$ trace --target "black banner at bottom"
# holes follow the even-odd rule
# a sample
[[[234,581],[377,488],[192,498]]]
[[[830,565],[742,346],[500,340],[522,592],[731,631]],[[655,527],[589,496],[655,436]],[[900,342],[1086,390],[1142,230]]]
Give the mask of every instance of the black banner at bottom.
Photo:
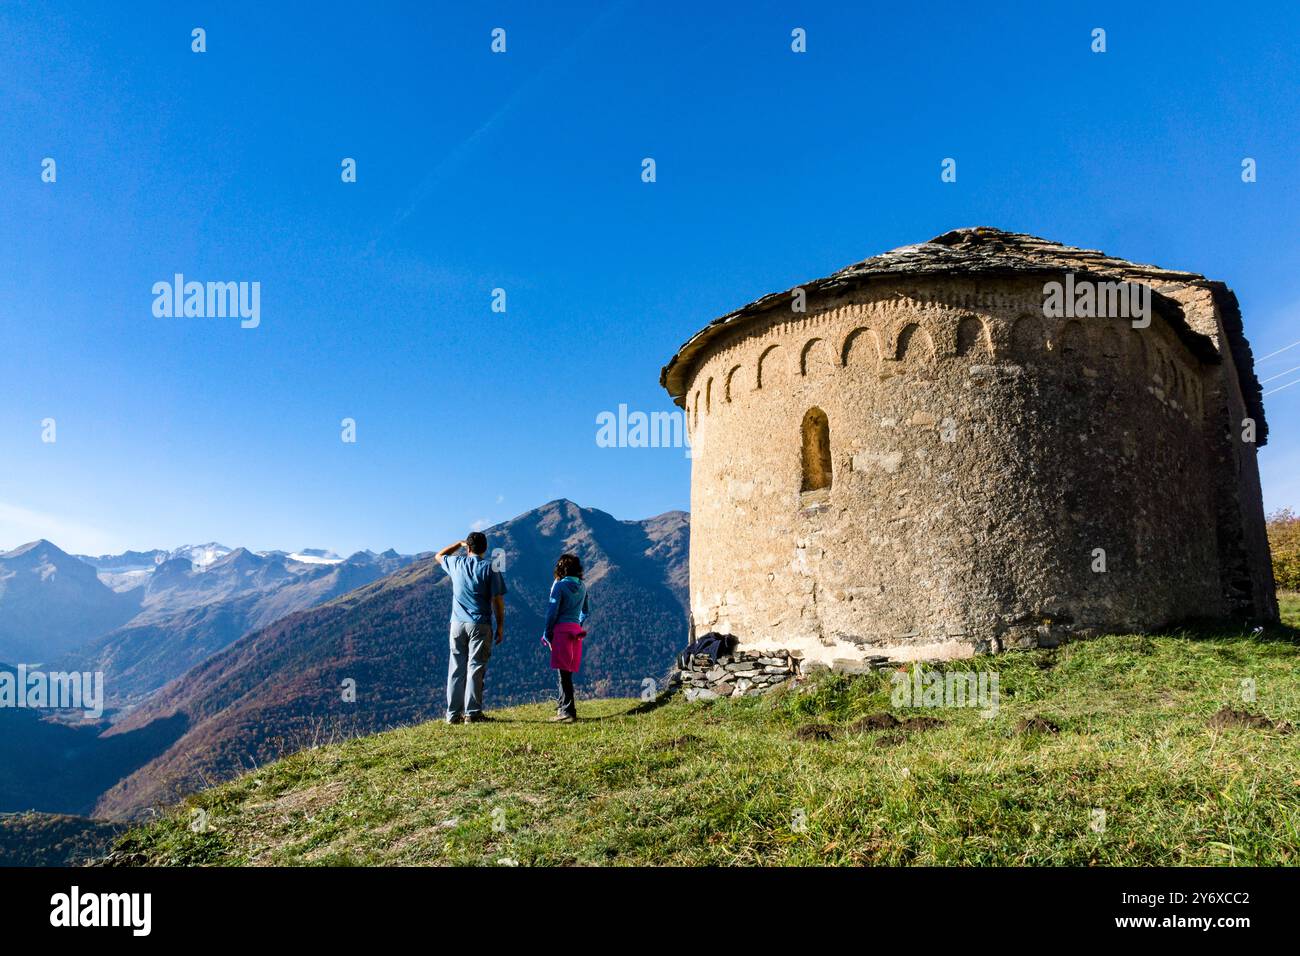
[[[243,938],[339,944],[350,939],[374,941],[376,934],[420,932],[467,916],[484,933],[537,925],[530,918],[606,925],[611,914],[635,936],[642,920],[654,935],[684,918],[703,927],[744,915],[759,924],[803,926],[812,917],[923,929],[936,921],[1006,911],[1014,914],[1015,933],[1041,932],[1072,939],[1134,936],[1182,942],[1194,935],[1231,945],[1237,934],[1282,929],[1300,883],[1293,869],[861,869],[501,869],[0,869],[0,914],[9,944],[29,937],[77,935],[130,942],[147,940],[213,942]]]

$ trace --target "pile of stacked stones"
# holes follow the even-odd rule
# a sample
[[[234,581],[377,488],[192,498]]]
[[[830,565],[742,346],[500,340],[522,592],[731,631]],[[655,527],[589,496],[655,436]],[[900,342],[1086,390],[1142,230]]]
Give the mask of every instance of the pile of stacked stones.
[[[673,678],[683,686],[685,698],[689,701],[757,695],[798,675],[800,671],[800,660],[784,650],[762,651],[737,650],[732,656],[722,656],[715,662],[707,655],[698,655],[691,659],[687,668],[678,671]]]

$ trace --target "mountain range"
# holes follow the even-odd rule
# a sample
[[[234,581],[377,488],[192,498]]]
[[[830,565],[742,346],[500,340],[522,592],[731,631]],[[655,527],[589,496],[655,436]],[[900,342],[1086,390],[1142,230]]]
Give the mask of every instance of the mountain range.
[[[213,544],[94,557],[70,555],[43,539],[0,554],[0,662],[42,664],[53,670],[103,671],[112,708],[126,708],[249,631],[353,589],[409,564],[416,557],[363,551],[343,560],[326,551],[306,549],[302,553],[256,552]]]
[[[158,565],[139,590],[140,610],[129,622],[54,660],[51,669],[105,672],[109,706],[126,710],[154,691],[245,634],[302,609],[311,607],[361,586],[411,563],[415,558],[390,551],[379,554],[360,552],[336,563],[300,563],[278,553],[258,555],[241,548],[230,551],[200,569],[185,557],[171,558]]]
[[[24,767],[14,780],[0,770],[0,811],[34,809],[125,818],[258,763],[321,741],[344,738],[439,715],[444,707],[450,585],[431,557],[365,552],[344,559],[326,552],[251,552],[244,549],[207,549],[202,566],[193,557],[158,551],[80,560],[39,541],[45,560],[61,574],[78,564],[92,573],[78,579],[93,637],[52,656],[43,646],[27,660],[55,659],[60,668],[105,671],[109,700],[119,708],[110,721],[68,727],[26,712],[0,711],[0,767]],[[507,578],[506,642],[496,649],[488,670],[488,707],[539,699],[553,694],[553,674],[540,639],[555,557],[567,549],[581,556],[594,611],[578,691],[589,696],[640,694],[647,678],[661,681],[686,636],[688,515],[677,511],[641,521],[627,521],[559,499],[485,531]],[[131,570],[149,571],[136,586],[120,591],[94,576],[121,575]],[[0,595],[0,619],[11,592],[33,602],[40,589],[29,580],[23,588]],[[71,641],[78,632],[71,623],[62,632]],[[0,554],[0,567],[19,551]]]
[[[100,581],[95,568],[42,539],[0,554],[0,661],[42,663],[89,640],[124,624],[139,612],[139,599],[132,593],[118,593]]]

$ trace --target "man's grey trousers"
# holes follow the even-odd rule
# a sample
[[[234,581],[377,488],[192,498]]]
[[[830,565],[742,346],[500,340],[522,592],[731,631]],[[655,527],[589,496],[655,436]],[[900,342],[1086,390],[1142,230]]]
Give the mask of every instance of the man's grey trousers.
[[[447,688],[447,720],[458,720],[464,715],[472,716],[481,715],[485,672],[492,650],[492,635],[490,622],[483,621],[471,623],[452,621],[450,625],[450,648]]]

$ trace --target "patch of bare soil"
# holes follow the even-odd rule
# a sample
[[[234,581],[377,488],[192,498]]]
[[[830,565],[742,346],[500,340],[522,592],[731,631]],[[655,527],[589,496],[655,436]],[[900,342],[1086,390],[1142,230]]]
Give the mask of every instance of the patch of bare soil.
[[[794,736],[803,741],[822,741],[834,739],[842,733],[853,734],[884,731],[874,742],[880,746],[894,746],[901,743],[914,733],[941,726],[944,722],[935,717],[923,716],[900,719],[892,714],[883,712],[865,716],[847,727],[842,729],[830,724],[808,724],[797,729]]]
[[[1035,716],[1027,718],[1022,718],[1017,724],[1015,729],[1016,735],[1027,735],[1042,734],[1055,735],[1060,733],[1060,727],[1052,721],[1040,716]]]
[[[858,733],[896,728],[900,722],[894,715],[887,713],[879,713],[866,716],[849,726],[849,732]]]
[[[1274,721],[1261,715],[1253,714],[1243,710],[1237,710],[1229,706],[1225,706],[1209,719],[1207,726],[1211,729],[1220,730],[1233,728],[1238,729],[1270,730],[1285,734],[1292,732],[1292,726],[1284,721]]]
[[[883,712],[865,716],[849,726],[848,731],[852,733],[860,733],[884,730],[891,730],[897,732],[882,740],[896,738],[900,741],[910,734],[942,726],[944,722],[938,718],[927,716],[922,716],[900,719],[889,713]]]
[[[800,727],[795,731],[795,737],[802,741],[825,741],[833,739],[835,735],[835,727],[828,724],[808,724]]]
[[[926,716],[918,716],[901,721],[899,725],[900,729],[907,732],[915,732],[927,730],[943,726],[944,722],[938,718]]]

